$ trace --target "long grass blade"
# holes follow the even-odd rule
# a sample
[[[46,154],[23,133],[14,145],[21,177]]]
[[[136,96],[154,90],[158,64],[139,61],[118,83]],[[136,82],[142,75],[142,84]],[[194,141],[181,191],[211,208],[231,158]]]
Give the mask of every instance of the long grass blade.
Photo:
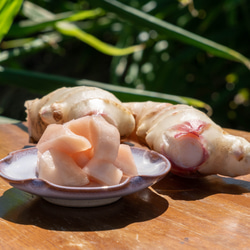
[[[150,101],[169,102],[175,104],[179,103],[192,105],[198,108],[202,108],[206,109],[211,114],[211,107],[205,103],[199,100],[187,97],[178,96],[148,91],[118,86],[89,80],[77,80],[73,78],[64,77],[60,76],[34,72],[23,70],[14,69],[6,68],[0,66],[0,84],[9,84],[17,86],[21,86],[29,89],[32,91],[38,92],[41,94],[45,94],[58,88],[65,86],[69,87],[85,85],[86,86],[93,86],[107,90],[111,92],[117,96],[120,100],[125,102],[134,101],[145,101],[152,100]],[[43,86],[42,91],[41,90],[41,85]]]
[[[165,21],[159,19],[153,16],[143,12],[139,10],[115,0],[94,0],[90,3],[96,4],[101,7],[108,11],[114,12],[120,17],[125,19],[135,24],[152,29],[163,35],[167,36],[180,41],[187,44],[191,45],[206,51],[211,54],[216,56],[235,61],[242,63],[250,70],[250,60],[243,55],[234,50],[205,38],[188,31]]]
[[[108,44],[103,42],[92,35],[85,32],[79,28],[75,25],[67,22],[60,22],[56,24],[56,28],[61,34],[74,37],[91,46],[92,47],[105,54],[113,56],[120,56],[129,54],[143,49],[144,45],[143,44],[139,45],[131,46],[124,48],[119,48]]]

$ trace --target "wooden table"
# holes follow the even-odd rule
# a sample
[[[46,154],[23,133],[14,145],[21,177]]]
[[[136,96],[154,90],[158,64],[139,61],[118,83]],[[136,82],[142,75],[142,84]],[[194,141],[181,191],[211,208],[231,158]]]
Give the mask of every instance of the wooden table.
[[[0,179],[0,249],[250,249],[250,175],[237,178],[229,178],[214,176],[198,179],[184,179],[168,174],[164,179],[152,187],[131,195],[124,197],[115,203],[101,207],[89,208],[74,208],[62,207],[51,204],[40,198],[11,187],[4,180]],[[21,123],[17,124],[0,124],[0,158],[4,157],[10,152],[21,148],[28,144],[27,128]],[[243,131],[241,135],[250,139],[250,134]],[[238,135],[238,131],[230,131]]]

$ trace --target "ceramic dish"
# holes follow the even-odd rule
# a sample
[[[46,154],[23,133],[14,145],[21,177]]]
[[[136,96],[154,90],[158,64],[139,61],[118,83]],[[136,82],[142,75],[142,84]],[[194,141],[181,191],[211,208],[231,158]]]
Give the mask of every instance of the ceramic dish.
[[[92,187],[75,187],[59,186],[42,179],[37,178],[36,173],[37,149],[35,147],[16,151],[11,153],[0,161],[0,176],[14,187],[26,192],[40,196],[52,203],[59,205],[75,207],[86,207],[103,205],[115,202],[123,196],[136,192],[152,185],[164,177],[169,171],[171,166],[169,161],[161,155],[155,152],[133,147],[131,149],[138,171],[139,176],[124,178],[120,184],[112,186]]]

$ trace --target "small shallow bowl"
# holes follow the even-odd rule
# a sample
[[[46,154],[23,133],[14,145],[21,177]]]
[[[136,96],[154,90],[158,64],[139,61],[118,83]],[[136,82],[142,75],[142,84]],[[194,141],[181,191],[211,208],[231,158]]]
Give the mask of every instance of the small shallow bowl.
[[[39,178],[37,178],[36,170],[37,162],[37,150],[36,146],[31,148],[15,151],[11,153],[0,161],[0,176],[14,187],[26,192],[40,196],[50,202],[58,205],[74,207],[87,207],[105,205],[116,201],[123,196],[136,192],[152,185],[163,178],[169,171],[171,166],[170,162],[163,156],[153,151],[150,151],[134,147],[131,148],[132,152],[138,172],[138,176],[124,178],[120,184],[111,186],[91,187],[78,187],[60,186]]]

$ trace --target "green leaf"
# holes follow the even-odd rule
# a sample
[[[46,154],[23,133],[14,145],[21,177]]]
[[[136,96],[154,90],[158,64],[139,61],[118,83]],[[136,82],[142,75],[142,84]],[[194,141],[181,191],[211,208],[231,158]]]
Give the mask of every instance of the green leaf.
[[[119,48],[108,44],[101,41],[92,35],[87,33],[82,30],[76,25],[69,22],[75,21],[82,20],[86,18],[93,18],[103,14],[103,10],[99,8],[92,10],[84,11],[72,14],[73,13],[62,13],[56,15],[34,4],[29,2],[25,2],[24,7],[23,13],[33,19],[25,22],[19,23],[18,26],[14,26],[8,34],[14,36],[26,35],[43,30],[44,29],[52,26],[63,35],[74,37],[84,42],[103,53],[113,56],[120,56],[129,54],[144,49],[144,45],[137,45],[124,48]],[[36,13],[36,15],[33,14]]]
[[[165,35],[171,38],[196,47],[206,51],[211,54],[216,56],[235,61],[242,63],[250,70],[250,60],[243,55],[234,50],[205,38],[188,31],[177,26],[162,20],[129,6],[115,0],[92,0],[90,4],[96,4],[101,7],[108,11],[114,12],[120,17],[125,19],[137,25],[151,29],[155,30],[160,34]]]
[[[1,0],[0,3],[0,42],[7,33],[12,24],[14,18],[18,12],[21,6],[23,1],[21,0]]]
[[[107,90],[111,92],[117,96],[121,101],[125,102],[136,101],[136,102],[143,101],[149,101],[147,100],[162,102],[169,102],[175,104],[180,103],[185,104],[192,105],[198,108],[202,108],[206,109],[211,114],[211,109],[209,105],[199,100],[187,97],[178,96],[136,89],[133,89],[99,82],[95,81],[87,80],[78,80],[71,78],[48,74],[32,72],[31,71],[21,70],[6,68],[0,66],[0,84],[9,84],[24,87],[36,92],[40,92],[41,94],[45,94],[56,89],[64,86],[68,87],[79,86],[83,85],[86,86],[93,86]],[[42,93],[40,85],[42,87]]]
[[[31,20],[22,21],[15,25],[13,25],[9,32],[8,36],[15,37],[26,36],[36,32],[38,32],[50,27],[50,28],[54,26],[57,22],[62,21],[76,21],[85,19],[89,18],[93,18],[103,14],[103,12],[99,7],[98,9],[83,11],[75,13],[70,12],[68,13],[63,13],[55,15],[51,13],[51,15],[46,14],[46,17],[41,18],[41,16],[40,15],[39,21],[35,21]],[[27,10],[26,13],[27,15]]]
[[[137,45],[124,48],[119,48],[108,44],[101,41],[95,37],[90,34],[87,33],[80,29],[75,25],[67,22],[60,22],[56,24],[56,28],[61,34],[74,37],[82,41],[101,52],[108,55],[115,56],[120,56],[129,54],[143,49],[145,45]]]

